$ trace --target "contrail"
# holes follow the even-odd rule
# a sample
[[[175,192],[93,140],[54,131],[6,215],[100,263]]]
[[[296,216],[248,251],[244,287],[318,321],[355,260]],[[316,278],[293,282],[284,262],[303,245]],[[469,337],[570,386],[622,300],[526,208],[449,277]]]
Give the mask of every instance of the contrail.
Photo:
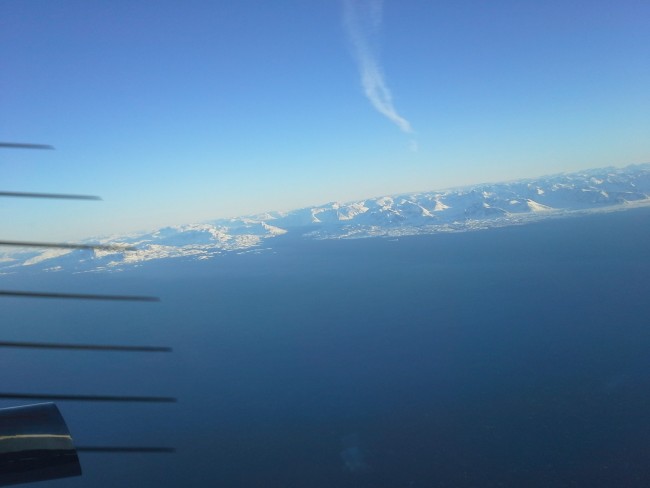
[[[391,93],[385,82],[382,70],[377,58],[376,39],[381,25],[382,15],[382,0],[343,0],[344,14],[344,21],[360,71],[361,81],[365,94],[375,109],[392,121],[404,132],[408,133],[413,132],[410,123],[398,113],[393,105]]]

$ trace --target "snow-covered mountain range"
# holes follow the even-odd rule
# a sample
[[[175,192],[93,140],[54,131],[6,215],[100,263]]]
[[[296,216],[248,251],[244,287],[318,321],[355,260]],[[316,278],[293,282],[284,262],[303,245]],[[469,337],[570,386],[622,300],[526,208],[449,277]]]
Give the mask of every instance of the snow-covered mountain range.
[[[14,249],[0,254],[0,272],[12,272],[25,265],[49,271],[68,269],[81,271],[118,269],[146,261],[184,256],[206,259],[224,252],[255,252],[272,247],[274,238],[284,235],[310,239],[329,239],[411,235],[470,230],[524,223],[545,218],[573,215],[586,212],[609,211],[650,204],[650,163],[619,168],[604,168],[503,183],[477,185],[446,190],[386,196],[346,203],[333,203],[286,212],[271,212],[259,215],[163,228],[150,232],[96,239],[94,243],[131,245],[135,251],[45,249]]]

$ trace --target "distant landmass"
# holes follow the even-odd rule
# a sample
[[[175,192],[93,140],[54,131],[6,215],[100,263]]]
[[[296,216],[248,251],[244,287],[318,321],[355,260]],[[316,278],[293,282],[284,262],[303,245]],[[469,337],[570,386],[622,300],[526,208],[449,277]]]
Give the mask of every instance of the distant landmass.
[[[386,196],[345,203],[334,202],[287,212],[270,212],[257,215],[163,228],[150,232],[101,238],[93,241],[103,244],[125,244],[136,247],[135,251],[47,249],[16,249],[0,254],[0,272],[9,273],[25,266],[51,271],[66,269],[80,271],[116,270],[146,261],[186,256],[204,260],[225,252],[256,252],[273,247],[273,239],[283,235],[307,239],[342,239],[415,235],[466,231],[521,224],[542,219],[568,216],[592,212],[612,211],[650,204],[650,163],[622,168],[603,168],[503,183],[485,184],[444,190]]]

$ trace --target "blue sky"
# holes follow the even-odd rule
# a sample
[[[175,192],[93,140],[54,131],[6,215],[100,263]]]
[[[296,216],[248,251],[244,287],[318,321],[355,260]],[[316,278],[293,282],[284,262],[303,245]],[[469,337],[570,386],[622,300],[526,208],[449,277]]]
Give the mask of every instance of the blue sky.
[[[5,0],[0,7],[0,140],[51,143],[56,151],[1,151],[2,190],[87,193],[102,195],[104,202],[52,202],[0,201],[4,238],[68,239],[275,210],[389,194],[527,177],[591,167],[648,162],[650,158],[650,6],[647,1],[516,1],[344,0],[132,1],[41,1]]]

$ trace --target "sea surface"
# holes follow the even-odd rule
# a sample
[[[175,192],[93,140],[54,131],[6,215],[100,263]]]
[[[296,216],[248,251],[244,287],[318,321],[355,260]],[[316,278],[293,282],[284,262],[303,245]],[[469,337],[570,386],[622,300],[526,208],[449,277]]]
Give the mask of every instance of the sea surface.
[[[78,446],[174,446],[176,454],[81,454],[83,477],[41,484],[56,487],[136,487],[218,486],[240,488],[623,487],[650,487],[650,208],[472,232],[387,239],[308,241],[285,236],[273,239],[273,249],[257,253],[228,254],[203,261],[181,259],[152,263],[115,273],[0,275],[0,288],[96,293],[159,295],[161,303],[116,303],[4,298],[0,304],[2,340],[19,340],[174,346],[174,353],[119,353],[0,350],[0,391],[15,392],[177,396],[177,404],[148,405],[58,402]],[[1,407],[29,402],[3,401]]]

